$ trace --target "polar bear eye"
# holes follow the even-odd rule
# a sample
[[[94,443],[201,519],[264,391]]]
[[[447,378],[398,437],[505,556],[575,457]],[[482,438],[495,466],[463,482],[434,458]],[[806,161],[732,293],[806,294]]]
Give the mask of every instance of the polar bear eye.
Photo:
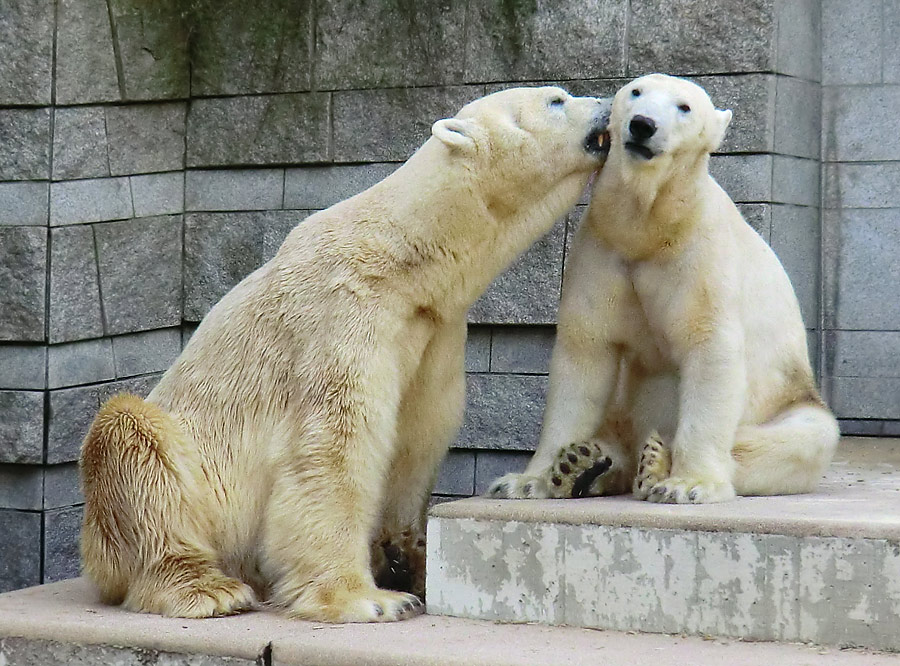
[[[642,94],[641,93],[640,89],[637,88],[633,88],[631,92],[632,97],[638,97]]]
[[[557,108],[563,106],[565,101],[562,97],[555,97],[549,101],[549,106],[553,108]]]
[[[688,113],[691,111],[691,107],[687,104],[680,104],[678,107],[679,110],[684,113]]]

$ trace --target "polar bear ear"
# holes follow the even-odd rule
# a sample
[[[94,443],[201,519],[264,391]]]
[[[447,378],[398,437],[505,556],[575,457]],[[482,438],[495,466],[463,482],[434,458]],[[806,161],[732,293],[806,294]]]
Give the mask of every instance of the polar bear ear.
[[[723,110],[715,109],[715,114],[717,126],[714,135],[712,143],[711,150],[716,150],[720,145],[724,137],[726,131],[732,119],[732,111],[728,109]]]
[[[450,148],[467,152],[475,150],[475,133],[477,125],[474,121],[468,119],[452,118],[447,118],[436,121],[432,127],[432,135],[437,138]]]

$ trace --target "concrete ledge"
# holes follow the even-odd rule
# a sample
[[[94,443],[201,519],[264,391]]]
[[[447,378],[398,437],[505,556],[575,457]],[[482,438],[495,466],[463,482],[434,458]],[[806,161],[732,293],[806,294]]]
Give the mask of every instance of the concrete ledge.
[[[428,522],[428,613],[505,622],[534,622],[615,630],[722,636],[753,640],[810,641],[819,644],[900,650],[900,440],[845,440],[840,454],[817,494],[791,497],[741,498],[731,503],[702,506],[657,505],[625,498],[551,501],[467,500],[435,507]]]
[[[897,664],[896,656],[862,651],[829,650],[794,644],[749,643],[658,635],[644,635],[528,625],[501,625],[488,622],[427,616],[393,624],[369,625],[329,625],[288,620],[269,612],[254,612],[228,618],[189,620],[131,613],[99,604],[91,587],[83,580],[73,580],[0,595],[0,664],[11,666],[64,664],[142,666],[148,663],[199,666],[290,665],[443,666],[591,666],[627,666],[655,663],[663,657],[667,662],[697,666],[799,665],[886,666]]]

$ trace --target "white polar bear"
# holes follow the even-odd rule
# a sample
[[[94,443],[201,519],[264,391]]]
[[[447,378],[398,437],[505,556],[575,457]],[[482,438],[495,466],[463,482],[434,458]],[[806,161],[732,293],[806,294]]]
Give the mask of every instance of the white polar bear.
[[[378,588],[376,582],[424,592],[424,513],[437,467],[460,424],[464,399],[464,352],[467,310],[497,274],[575,204],[605,152],[600,144],[611,102],[571,96],[557,87],[501,91],[465,106],[456,117],[435,122],[430,139],[396,173],[362,193],[308,218],[291,232],[273,259],[242,281],[209,312],[178,359],[145,401],[129,395],[114,397],[100,410],[84,443],[80,462],[86,503],[81,545],[85,571],[98,585],[104,600],[135,610],[192,618],[233,613],[265,597],[294,617],[337,622],[398,620],[423,609],[417,596]]]
[[[716,110],[701,87],[681,79],[655,74],[634,80],[616,94],[610,121],[611,149],[566,266],[557,337],[551,364],[549,393],[539,445],[524,474],[512,474],[495,481],[488,493],[496,497],[573,497],[627,492],[632,486],[636,497],[661,502],[694,503],[725,501],[736,496],[811,492],[829,463],[839,439],[838,425],[816,391],[798,303],[786,274],[773,252],[741,217],[733,202],[708,173],[709,154],[719,146],[732,112]]]

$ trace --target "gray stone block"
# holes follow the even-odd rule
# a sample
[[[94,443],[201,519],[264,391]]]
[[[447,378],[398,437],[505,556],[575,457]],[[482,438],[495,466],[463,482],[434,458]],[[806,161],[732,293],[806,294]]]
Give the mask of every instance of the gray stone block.
[[[185,206],[187,211],[224,211],[267,210],[281,208],[283,204],[285,172],[281,169],[242,169],[238,170],[217,170],[187,171],[185,185]]]
[[[892,38],[883,39],[882,66],[883,70],[883,83],[894,84],[900,83],[900,41]],[[883,36],[893,36],[900,33],[900,5],[896,2],[888,1],[883,2]]]
[[[80,573],[80,554],[79,549],[81,525],[83,517],[83,507],[75,507],[47,510],[44,516],[44,584],[77,577]]]
[[[3,417],[0,421],[0,463],[19,463],[32,464],[41,462],[43,454],[44,420],[44,392],[8,391],[0,391],[0,413]]]
[[[551,230],[493,282],[486,292],[478,299],[469,312],[469,322],[476,323],[531,324],[555,323],[561,286],[566,224],[558,221]]]
[[[725,73],[770,71],[774,68],[775,25],[774,4],[773,0],[753,0],[736,4],[730,0],[631,0],[631,16],[628,29],[628,73],[635,76],[650,72],[659,71],[677,75],[713,72]]]
[[[820,332],[817,330],[806,330],[806,337],[808,357],[817,382],[821,383],[821,374],[819,368]]]
[[[265,261],[266,237],[283,238],[298,221],[297,211],[269,211],[256,213],[191,214],[186,217],[184,279],[185,308],[184,317],[189,321],[199,321],[220,298],[236,284]]]
[[[40,226],[48,224],[49,212],[49,184],[45,182],[6,182],[0,184],[0,226],[11,225],[31,225]]]
[[[896,121],[894,109],[900,108],[900,86],[886,85],[882,86],[835,86],[823,88],[823,135],[825,159],[831,161],[888,161],[900,159],[900,133],[887,131]]]
[[[466,52],[466,81],[511,81],[556,78],[576,78],[622,76],[625,72],[623,44],[628,4],[622,0],[588,0],[581,2],[523,2],[513,3],[492,0],[469,4]]]
[[[138,100],[185,98],[189,96],[190,69],[189,64],[189,37],[191,29],[188,23],[185,10],[187,6],[179,0],[155,0],[149,3],[138,0],[112,0],[108,2],[114,24],[120,62],[123,99]]]
[[[772,208],[770,204],[754,203],[742,203],[736,205],[739,211],[746,222],[769,244],[770,239],[772,216]]]
[[[882,57],[882,0],[859,0],[849,3],[838,0],[821,0],[822,24],[822,84],[827,85],[881,83]]]
[[[314,4],[307,2],[286,2],[282,0],[262,0],[254,4],[251,12],[241,0],[219,0],[214,2],[198,2],[193,4],[191,56],[191,91],[193,95],[219,95],[270,92],[291,92],[309,90],[311,74],[311,45]],[[371,8],[361,14],[369,16]],[[326,8],[319,6],[319,13]]]
[[[886,422],[879,420],[838,419],[841,434],[845,436],[881,436],[884,432],[883,424]]]
[[[59,0],[57,10],[56,73],[56,102],[60,104],[73,104],[120,100],[120,91],[107,0]]]
[[[465,368],[466,372],[488,372],[490,368],[491,340],[491,331],[489,327],[475,326],[470,325],[468,329],[465,352]]]
[[[801,313],[807,328],[815,328],[818,324],[819,271],[820,259],[820,234],[818,208],[781,205],[772,205],[772,218],[771,245],[789,276],[800,304]]]
[[[190,654],[130,647],[122,648],[103,645],[83,645],[36,639],[9,637],[0,639],[0,654],[4,655],[9,666],[34,666],[48,664],[67,664],[81,666],[91,664],[113,664],[117,666],[146,666],[150,664],[162,666],[254,666],[265,661],[262,655],[254,660],[198,654]]]
[[[48,509],[61,508],[83,503],[84,499],[81,491],[79,470],[77,462],[72,462],[55,465],[50,465],[43,468],[44,482],[44,491],[43,508]]]
[[[846,209],[842,211],[826,211],[823,217],[823,249],[825,261],[825,321],[828,328],[867,330],[900,330],[900,300],[897,296],[897,286],[900,281],[900,254],[891,250],[900,247],[900,209]]]
[[[112,339],[113,354],[115,361],[115,375],[119,378],[155,372],[164,371],[173,363],[180,353],[181,349],[181,332],[179,328],[169,328],[120,336]]]
[[[475,455],[474,451],[450,450],[442,463],[432,492],[440,495],[473,496],[475,464]]]
[[[102,336],[103,330],[98,272],[93,231],[88,225],[51,229],[50,295],[49,306],[49,338],[52,343]]]
[[[199,325],[196,323],[184,322],[182,326],[182,335],[181,342],[182,350],[186,346],[192,336],[197,329]]]
[[[47,356],[46,347],[39,345],[15,345],[5,344],[0,346],[0,389],[46,389],[46,370]]]
[[[341,166],[313,166],[296,169],[287,169],[285,176],[284,208],[292,209],[325,209],[362,191],[381,181],[396,170],[398,165],[393,163]]]
[[[52,176],[54,180],[92,178],[110,176],[107,137],[107,125],[103,107],[73,107],[56,109],[54,117]]]
[[[502,373],[545,374],[549,373],[550,361],[555,339],[555,327],[543,326],[533,327],[496,327],[493,331],[491,349],[491,372]]]
[[[0,464],[0,510],[7,509],[30,510],[41,510],[43,503],[43,481],[44,477],[43,468],[38,465],[8,464]]]
[[[772,201],[774,202],[807,206],[818,206],[820,202],[820,163],[816,160],[806,159],[774,154],[772,158]]]
[[[186,118],[186,105],[180,103],[148,104],[106,107],[106,122],[109,147],[109,159],[110,173],[114,176],[128,174],[170,171],[184,168]]]
[[[0,593],[36,585],[41,582],[41,563],[40,559],[41,531],[41,513],[0,509],[0,533],[5,536],[0,541]]]
[[[718,152],[722,153],[741,152],[768,152],[773,150],[775,129],[776,77],[769,74],[746,74],[731,76],[702,76],[692,77],[695,82],[706,90],[714,104],[719,108],[727,108],[733,110],[733,117]]]
[[[772,170],[773,156],[764,154],[748,154],[746,155],[713,155],[710,160],[710,173],[735,202],[766,202],[771,200],[772,194]]]
[[[823,165],[825,170],[825,206],[833,208],[889,208],[897,206],[896,190],[900,179],[900,162],[877,162],[875,163],[827,163]]]
[[[47,250],[47,229],[39,227],[0,227],[0,285],[5,285],[0,291],[0,341],[39,341],[44,339]]]
[[[177,172],[132,176],[130,181],[134,207],[134,213],[136,217],[144,217],[158,215],[176,214],[185,211],[184,194],[185,172]]]
[[[50,392],[47,440],[47,464],[54,465],[78,460],[81,445],[92,421],[103,402],[115,395],[124,392],[146,397],[159,380],[160,374],[153,374],[129,379],[82,387],[56,390]]]
[[[436,120],[455,115],[463,105],[483,95],[484,89],[478,85],[447,87],[336,92],[333,97],[334,161],[339,162],[373,162],[406,160],[430,135],[431,127]]]
[[[900,419],[900,377],[832,377],[829,383],[831,387],[830,404],[836,416],[843,418],[872,419]]]
[[[777,72],[813,81],[820,81],[822,66],[821,48],[822,34],[821,0],[778,0],[776,7],[777,27],[776,68]]]
[[[316,19],[316,82],[323,89],[370,88],[453,84],[462,81],[465,56],[466,2],[459,0],[447,0],[437,3],[408,3],[398,0],[368,4],[358,0],[327,0],[318,5]]]
[[[531,452],[509,451],[476,451],[475,487],[474,492],[478,496],[486,493],[491,483],[499,477],[512,472],[522,472],[531,458]]]
[[[35,104],[50,104],[51,98],[54,18],[55,7],[54,3],[25,1],[4,3],[3,10],[0,14],[0,105]]]
[[[826,375],[842,377],[868,377],[895,378],[900,377],[900,331],[826,331]]]
[[[145,218],[95,226],[105,330],[107,334],[117,334],[180,325],[182,309],[182,215]]]
[[[112,343],[108,338],[103,338],[50,346],[48,352],[48,386],[52,389],[111,380],[116,377]]]
[[[538,440],[547,386],[547,376],[504,374],[474,374],[467,377],[467,403],[464,424],[454,447],[460,448],[526,450],[534,450]]]
[[[50,225],[55,226],[91,222],[125,219],[133,216],[133,206],[131,196],[129,178],[106,178],[52,183],[50,195]]]
[[[4,146],[0,154],[0,180],[35,180],[48,178],[50,173],[50,148],[51,144],[50,125],[50,109],[0,109],[0,146]]]
[[[323,93],[300,93],[275,95],[193,100],[188,118],[187,166],[258,165],[289,163],[320,162],[330,159],[329,137],[330,97]]]
[[[775,112],[774,151],[781,154],[808,158],[814,160],[820,159],[821,113],[821,89],[818,83],[779,75],[776,81]]]

